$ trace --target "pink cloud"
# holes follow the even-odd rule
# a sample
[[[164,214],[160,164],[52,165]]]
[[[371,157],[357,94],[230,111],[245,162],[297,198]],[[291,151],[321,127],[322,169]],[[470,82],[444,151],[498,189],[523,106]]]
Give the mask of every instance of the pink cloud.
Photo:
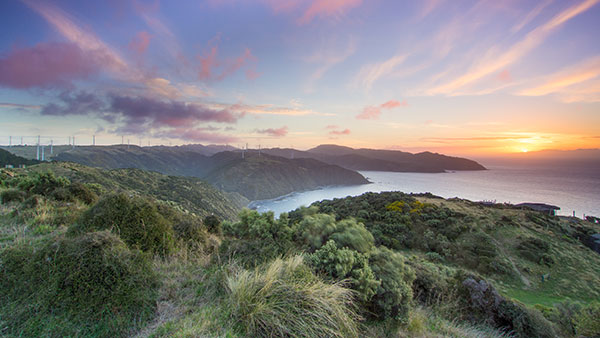
[[[504,70],[497,75],[497,79],[502,82],[506,82],[507,83],[512,81],[512,77],[510,72],[508,70]]]
[[[262,75],[260,74],[262,73],[258,73],[255,69],[247,69],[245,75],[246,73],[246,78],[249,80],[255,80]]]
[[[200,69],[197,77],[201,80],[214,80],[219,81],[233,74],[237,71],[245,66],[250,62],[256,61],[256,59],[249,48],[246,48],[237,58],[220,60],[218,58],[218,46],[211,46],[210,51],[202,56],[198,56],[200,63]],[[261,75],[255,71],[254,67],[246,70],[246,77],[249,79],[255,79]]]
[[[321,17],[332,16],[339,16],[344,14],[348,10],[355,7],[359,6],[362,2],[362,0],[314,0],[308,8],[304,13],[297,21],[298,24],[302,25],[306,24],[310,22],[317,16]]]
[[[212,69],[218,67],[218,64],[216,60],[217,51],[217,47],[212,47],[209,53],[204,56],[199,56],[198,58],[200,62],[200,71],[198,76],[200,80],[208,80],[212,78]]]
[[[86,78],[98,72],[105,60],[102,55],[92,52],[85,52],[74,43],[41,43],[29,48],[14,49],[5,57],[0,59],[0,85],[21,89],[35,87],[64,86],[69,85],[72,80]]]
[[[357,119],[379,119],[380,116],[383,110],[389,110],[398,107],[404,107],[408,106],[407,102],[405,101],[400,102],[395,100],[390,100],[378,106],[369,106],[365,107],[361,113],[356,116]]]
[[[328,133],[331,135],[348,135],[352,132],[348,129],[343,129],[345,130],[333,130]]]
[[[327,129],[337,129],[340,127],[336,125],[328,125],[324,128]]]
[[[147,49],[149,45],[150,41],[152,37],[148,32],[144,31],[139,31],[136,35],[130,42],[128,46],[129,46],[130,49],[139,54],[144,54]]]
[[[389,100],[391,101],[386,102],[379,107],[383,108],[390,109],[402,106],[406,106],[407,105],[406,101],[398,102],[400,101],[393,100]]]
[[[281,137],[286,136],[288,132],[288,128],[287,126],[283,126],[283,127],[275,129],[271,128],[259,130],[256,130],[257,133],[264,134],[275,137]]]

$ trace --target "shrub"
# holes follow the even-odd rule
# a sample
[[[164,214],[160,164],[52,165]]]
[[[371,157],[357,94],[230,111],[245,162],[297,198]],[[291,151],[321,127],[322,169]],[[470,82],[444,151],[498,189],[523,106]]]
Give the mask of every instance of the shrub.
[[[497,322],[499,326],[508,328],[516,337],[529,338],[549,338],[556,337],[557,335],[551,323],[543,317],[543,315],[537,310],[528,308],[524,305],[512,301],[504,300],[499,303],[498,307]]]
[[[553,265],[555,261],[550,252],[550,245],[542,240],[534,237],[528,237],[519,244],[517,248],[521,256],[531,261],[539,264],[543,264],[549,266]]]
[[[95,232],[72,238],[56,238],[37,247],[24,244],[8,248],[0,254],[0,286],[4,300],[0,306],[4,321],[8,324],[6,334],[23,336],[122,336],[132,328],[151,318],[154,310],[158,283],[148,259],[138,251],[130,251],[119,238],[108,232]]]
[[[46,196],[50,195],[55,189],[67,187],[70,183],[68,179],[64,177],[57,177],[51,172],[47,172],[43,173],[35,173],[31,176],[24,179],[18,184],[19,188],[25,191]]]
[[[309,256],[307,260],[312,267],[320,273],[334,280],[341,280],[348,279],[352,286],[352,288],[358,292],[359,299],[363,301],[369,301],[375,293],[380,282],[376,280],[372,270],[368,264],[368,255],[347,248],[339,249],[333,240],[329,240],[326,244]]]
[[[76,182],[71,184],[68,188],[71,195],[78,200],[86,204],[90,205],[94,203],[98,200],[98,195],[84,184]]]
[[[326,284],[313,274],[304,264],[301,256],[296,256],[285,260],[277,259],[260,270],[249,271],[242,270],[232,274],[226,278],[227,299],[232,318],[247,337],[358,337],[357,316],[353,310],[351,291],[339,284]]]
[[[12,202],[22,202],[26,199],[26,195],[23,191],[15,189],[7,189],[9,190],[4,190],[0,195],[0,197],[2,204],[6,204]]]
[[[209,215],[204,218],[203,223],[207,230],[211,233],[217,234],[221,234],[222,233],[221,222],[217,216],[213,215]]]
[[[149,200],[138,197],[130,197],[123,193],[109,195],[101,200],[83,214],[77,224],[69,229],[69,233],[76,234],[101,230],[110,230],[120,236],[130,247],[153,253],[167,254],[174,248],[173,231],[171,224],[158,212],[156,204]]]
[[[425,305],[432,305],[448,301],[453,295],[456,282],[456,271],[444,265],[440,265],[419,259],[416,257],[411,257],[406,263],[412,268],[415,273],[415,279],[412,285],[414,299]]]
[[[292,249],[292,231],[286,214],[281,214],[279,219],[275,221],[273,212],[259,213],[255,210],[243,209],[239,215],[240,221],[236,223],[226,222],[222,222],[223,234],[230,237],[223,243],[222,250],[231,254],[236,254],[244,263],[252,265],[262,263],[287,253]]]
[[[379,247],[372,251],[369,260],[369,264],[374,273],[376,279],[380,281],[377,291],[371,301],[370,306],[372,313],[379,318],[389,318],[402,323],[407,321],[411,305],[413,295],[411,287],[415,278],[415,274],[411,268],[406,264],[402,255],[384,247]]]
[[[327,214],[306,215],[303,220],[297,226],[296,237],[300,238],[311,251],[318,249],[331,239],[341,248],[346,247],[362,253],[370,252],[374,245],[374,239],[371,233],[366,229],[362,223],[358,223],[353,219],[347,219],[336,222],[335,217]]]

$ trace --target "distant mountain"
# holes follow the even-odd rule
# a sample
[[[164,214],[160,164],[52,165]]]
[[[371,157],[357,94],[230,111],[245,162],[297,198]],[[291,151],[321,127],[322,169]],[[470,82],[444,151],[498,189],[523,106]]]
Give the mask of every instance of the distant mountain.
[[[21,165],[31,165],[39,163],[39,161],[34,160],[30,160],[16,155],[6,150],[0,149],[0,167],[3,167],[7,165],[11,165],[15,167],[17,167]]]
[[[480,164],[472,160],[456,157],[452,157],[436,153],[426,152],[414,154],[406,152],[390,150],[358,149],[335,145],[321,145],[306,151],[298,151],[290,149],[281,149],[277,148],[264,150],[270,154],[287,157],[304,158],[313,158],[330,164],[334,164],[349,169],[356,170],[379,171],[412,172],[429,172],[434,173],[449,170],[483,170],[487,169]]]
[[[181,147],[143,147],[121,145],[117,146],[84,146],[60,153],[54,160],[75,162],[89,166],[112,169],[121,168],[136,168],[154,171],[170,175],[199,177],[226,191],[237,192],[251,200],[272,198],[300,190],[314,189],[323,186],[364,184],[368,182],[363,176],[349,169],[307,158],[291,159],[265,154],[260,155],[255,151],[246,151],[244,159],[241,152],[226,151],[207,156],[197,152],[185,150]]]

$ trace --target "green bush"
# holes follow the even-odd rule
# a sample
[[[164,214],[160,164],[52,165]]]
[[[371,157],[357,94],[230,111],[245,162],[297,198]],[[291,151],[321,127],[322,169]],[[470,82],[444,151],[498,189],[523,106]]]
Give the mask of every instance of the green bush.
[[[328,277],[333,280],[349,280],[353,289],[357,291],[360,300],[366,302],[370,300],[375,293],[377,288],[381,283],[376,280],[372,270],[368,264],[368,255],[346,248],[340,249],[333,240],[329,240],[326,244],[312,254],[308,255],[307,261],[317,272]]]
[[[252,271],[242,270],[234,273],[226,278],[227,300],[232,318],[245,336],[252,337],[358,337],[358,317],[353,310],[352,291],[339,284],[327,284],[314,275],[304,264],[301,256],[296,256],[285,260],[277,259],[263,268]]]
[[[538,238],[533,237],[529,237],[520,242],[517,248],[521,256],[533,262],[550,266],[554,264],[554,258],[552,257],[549,244]]]
[[[147,199],[136,197],[130,197],[123,193],[109,195],[102,199],[82,215],[77,224],[69,229],[69,234],[80,234],[84,232],[89,232],[103,230],[109,230],[117,234],[126,243],[131,247],[147,252],[166,255],[174,248],[174,235],[171,223],[160,214],[155,203]]]
[[[206,228],[208,232],[216,234],[221,234],[222,232],[221,222],[217,216],[213,215],[208,215],[203,219],[203,223]]]
[[[273,212],[259,213],[255,210],[243,209],[239,215],[240,220],[237,223],[223,222],[222,226],[223,230],[223,235],[229,237],[223,242],[222,250],[229,254],[234,254],[243,262],[250,265],[259,264],[288,253],[293,248],[292,235],[292,229],[289,225],[289,220],[286,213],[281,214],[279,220],[275,220]]]
[[[16,189],[9,189],[2,191],[0,194],[0,199],[3,205],[11,202],[22,202],[26,199],[26,195],[23,191]]]
[[[3,321],[8,324],[2,333],[13,336],[123,336],[132,328],[140,325],[152,316],[155,308],[158,284],[149,260],[138,251],[130,251],[119,238],[108,232],[95,232],[72,238],[55,238],[37,247],[26,244],[11,247],[0,253],[0,286],[3,300],[0,305]]]
[[[499,303],[497,311],[497,323],[499,327],[507,327],[516,337],[523,338],[550,338],[557,337],[557,334],[552,324],[544,318],[542,314],[537,310],[528,308],[524,305],[513,301],[504,300]]]
[[[355,219],[349,219],[341,220],[337,222],[334,216],[325,214],[315,214],[313,215],[306,215],[297,227],[296,236],[303,241],[310,251],[314,251],[322,246],[329,240],[333,240],[341,248],[345,247],[363,253],[367,253],[374,247],[374,239],[371,233],[361,223],[357,223]]]
[[[425,305],[432,305],[447,302],[454,296],[454,290],[456,283],[456,270],[455,270],[444,265],[440,265],[420,259],[416,257],[411,257],[406,263],[412,268],[415,273],[415,279],[412,285],[414,299]]]
[[[55,190],[59,188],[64,188],[68,186],[70,182],[67,178],[63,177],[56,177],[53,172],[47,172],[43,173],[35,173],[31,176],[21,180],[18,185],[20,189],[30,192],[34,194],[38,194],[46,196],[50,195]]]
[[[384,247],[379,247],[372,251],[369,260],[369,264],[374,273],[376,279],[380,281],[377,291],[370,304],[371,312],[378,318],[385,319],[389,318],[399,322],[405,323],[408,319],[413,295],[412,290],[412,285],[415,278],[415,272],[406,264],[402,255]]]
[[[68,190],[73,197],[78,200],[86,204],[90,205],[94,203],[98,200],[98,195],[86,185],[81,183],[76,182],[71,184],[68,188]]]

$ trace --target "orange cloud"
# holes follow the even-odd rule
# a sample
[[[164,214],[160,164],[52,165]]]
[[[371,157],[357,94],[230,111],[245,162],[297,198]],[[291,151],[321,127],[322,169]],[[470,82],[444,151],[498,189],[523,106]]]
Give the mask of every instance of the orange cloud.
[[[600,76],[600,56],[595,56],[571,67],[562,70],[547,77],[543,84],[540,85],[533,88],[529,88],[522,91],[519,94],[527,96],[539,96],[554,93],[569,92],[570,90],[566,88],[569,87],[586,82]],[[586,86],[589,88],[592,86]]]

